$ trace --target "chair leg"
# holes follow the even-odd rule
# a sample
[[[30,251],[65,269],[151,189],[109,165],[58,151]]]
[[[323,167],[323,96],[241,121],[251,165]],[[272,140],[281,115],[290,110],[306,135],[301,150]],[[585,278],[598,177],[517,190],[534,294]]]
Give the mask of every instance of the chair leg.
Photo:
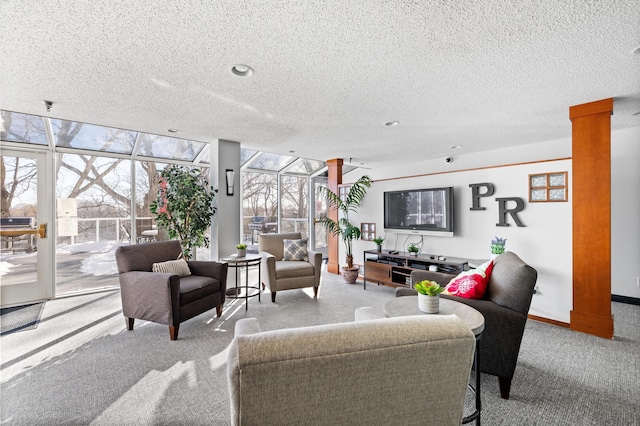
[[[133,318],[125,317],[125,322],[128,330],[133,330],[134,323],[135,319]]]
[[[318,294],[319,286],[316,286],[312,289],[314,289],[314,298],[316,298],[317,300]]]
[[[169,326],[170,339],[173,341],[177,340],[179,328],[179,325],[175,325],[177,326]]]
[[[273,303],[275,303],[276,297],[276,292],[272,292],[271,295],[272,304]]]
[[[501,377],[498,377],[501,396],[501,398],[507,400],[509,399],[511,383],[513,381],[510,379],[505,378]]]
[[[216,309],[217,317],[220,317],[222,313],[223,308],[223,304],[221,304],[217,306],[216,305]]]

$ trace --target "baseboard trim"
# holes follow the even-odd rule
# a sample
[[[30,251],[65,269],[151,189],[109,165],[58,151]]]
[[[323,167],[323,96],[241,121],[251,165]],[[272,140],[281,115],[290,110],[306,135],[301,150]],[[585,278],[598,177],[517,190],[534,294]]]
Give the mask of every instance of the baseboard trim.
[[[640,305],[640,298],[639,298],[617,295],[612,294],[610,299],[614,302],[616,302],[625,303],[635,305]]]
[[[529,314],[528,319],[550,324],[566,328],[570,328],[570,324],[568,323],[563,322],[546,318],[533,315]]]

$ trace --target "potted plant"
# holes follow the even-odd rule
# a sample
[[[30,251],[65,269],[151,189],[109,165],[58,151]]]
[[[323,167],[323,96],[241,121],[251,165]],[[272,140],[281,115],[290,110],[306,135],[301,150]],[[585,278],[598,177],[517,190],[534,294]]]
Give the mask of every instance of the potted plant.
[[[245,257],[246,255],[247,244],[240,243],[236,245],[237,251],[237,257]]]
[[[418,294],[418,304],[419,310],[428,313],[439,313],[439,295],[445,290],[437,282],[428,280],[416,282],[414,286]]]
[[[186,259],[191,259],[194,253],[195,248],[204,246],[209,248],[209,239],[206,234],[211,225],[212,218],[216,212],[213,202],[217,190],[210,186],[207,177],[197,168],[190,168],[180,165],[171,165],[162,170],[159,176],[159,190],[156,199],[150,205],[151,212],[156,215],[156,223],[167,231],[169,238],[180,240],[183,254]]]
[[[372,180],[369,176],[364,175],[351,186],[344,200],[337,194],[326,187],[319,187],[319,193],[325,197],[329,208],[337,209],[341,217],[335,221],[326,216],[321,216],[317,218],[317,222],[323,226],[331,233],[335,236],[339,236],[345,244],[347,266],[343,268],[343,276],[347,283],[355,283],[359,272],[359,268],[353,264],[352,241],[360,238],[361,232],[359,227],[352,224],[349,220],[349,212],[356,212],[366,194],[366,190],[371,186]]]
[[[416,256],[417,256],[420,250],[420,247],[417,245],[413,243],[411,243],[407,248],[407,250],[411,255]]]
[[[495,237],[491,242],[491,259],[495,259],[498,255],[503,254],[505,250],[506,240],[506,239],[498,237]]]
[[[382,244],[385,238],[378,236],[374,238],[373,241],[377,246],[377,251],[380,252],[382,251]]]

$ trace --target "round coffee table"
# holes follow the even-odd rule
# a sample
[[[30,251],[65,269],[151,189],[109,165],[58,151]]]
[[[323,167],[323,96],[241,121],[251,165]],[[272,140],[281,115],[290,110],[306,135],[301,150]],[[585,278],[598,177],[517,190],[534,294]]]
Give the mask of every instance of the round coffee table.
[[[473,308],[460,302],[448,299],[440,298],[439,303],[440,306],[438,314],[426,314],[418,309],[418,296],[401,296],[389,301],[384,306],[384,312],[386,317],[393,317],[415,315],[449,315],[453,314],[459,317],[471,330],[475,336],[479,336],[484,329],[484,317],[480,312]]]
[[[479,311],[463,303],[448,299],[440,298],[439,303],[439,314],[428,314],[423,312],[418,309],[418,296],[401,296],[391,300],[384,305],[384,313],[386,317],[392,317],[418,315],[456,315],[469,327],[476,337],[476,344],[473,364],[475,372],[475,386],[469,385],[469,388],[475,393],[475,411],[469,415],[464,417],[462,423],[464,424],[476,420],[476,424],[480,424],[481,401],[480,396],[480,379],[481,375],[479,371],[479,342],[484,326],[484,317]]]

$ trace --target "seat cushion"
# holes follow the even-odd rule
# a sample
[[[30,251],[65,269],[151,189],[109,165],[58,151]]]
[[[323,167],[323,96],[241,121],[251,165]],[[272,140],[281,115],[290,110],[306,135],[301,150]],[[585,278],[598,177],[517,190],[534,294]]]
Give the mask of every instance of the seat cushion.
[[[180,278],[180,305],[184,305],[220,291],[220,281],[214,278],[192,275]]]
[[[275,266],[276,278],[277,280],[281,279],[292,278],[307,276],[311,276],[315,275],[315,271],[314,267],[311,263],[303,261],[276,261]]]

